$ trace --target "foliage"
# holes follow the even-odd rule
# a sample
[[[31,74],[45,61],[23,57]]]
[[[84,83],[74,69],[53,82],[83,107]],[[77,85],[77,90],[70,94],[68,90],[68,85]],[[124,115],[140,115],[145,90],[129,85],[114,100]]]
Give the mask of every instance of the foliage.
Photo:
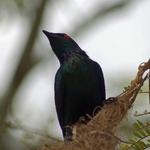
[[[134,130],[133,131],[133,137],[130,139],[129,140],[126,144],[122,144],[121,146],[121,150],[143,150],[149,148],[150,148],[150,122],[148,122],[144,123],[139,120],[137,120],[133,125]]]
[[[145,123],[139,120],[137,120],[133,125],[133,137],[128,140],[128,142],[123,142],[126,144],[121,144],[120,147],[121,150],[143,150],[149,148],[150,148],[150,122],[145,122]],[[149,94],[149,101],[150,99],[150,71],[149,69],[148,80],[149,84],[148,88],[149,86],[149,91],[147,92],[143,92],[141,89],[140,93],[145,93]],[[140,116],[149,115],[150,113],[146,110],[145,109],[144,113],[140,113],[140,114],[136,112],[135,111],[135,115],[136,117]]]

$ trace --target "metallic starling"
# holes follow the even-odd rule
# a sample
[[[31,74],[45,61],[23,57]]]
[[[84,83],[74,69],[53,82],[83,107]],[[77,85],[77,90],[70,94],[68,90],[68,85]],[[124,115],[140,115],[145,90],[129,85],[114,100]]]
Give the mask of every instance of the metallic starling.
[[[105,87],[103,73],[101,68],[99,64],[89,58],[85,51],[83,51],[75,41],[71,37],[64,33],[51,33],[47,31],[43,30],[44,33],[47,37],[54,52],[58,59],[60,63],[60,67],[57,72],[55,78],[55,102],[57,114],[60,126],[62,130],[63,136],[65,140],[70,140],[72,136],[72,129],[69,127],[78,121],[80,117],[84,116],[85,118],[88,115],[92,116],[94,109],[99,106],[102,106],[102,104],[105,99]]]

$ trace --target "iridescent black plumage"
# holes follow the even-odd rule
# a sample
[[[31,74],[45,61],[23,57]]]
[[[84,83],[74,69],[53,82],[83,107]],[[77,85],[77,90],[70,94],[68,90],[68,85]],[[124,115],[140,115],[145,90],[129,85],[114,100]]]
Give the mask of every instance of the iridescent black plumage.
[[[100,106],[101,106],[103,102],[105,99],[105,88],[103,75],[102,70],[98,63],[97,63],[89,58],[87,54],[82,50],[74,40],[67,35],[62,33],[50,33],[46,31],[43,31],[48,38],[54,52],[58,58],[60,62],[60,67],[57,72],[55,78],[55,101],[58,118],[63,134],[64,138],[67,138],[71,136],[71,130],[64,128],[68,125],[71,125],[78,121],[79,118],[88,114],[92,116],[93,111],[95,107]]]

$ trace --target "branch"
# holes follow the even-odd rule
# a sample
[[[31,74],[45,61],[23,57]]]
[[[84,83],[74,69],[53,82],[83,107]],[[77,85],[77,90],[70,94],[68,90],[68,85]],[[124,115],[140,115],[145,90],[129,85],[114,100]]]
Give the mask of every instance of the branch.
[[[78,34],[82,34],[88,29],[93,26],[96,22],[101,20],[104,21],[102,20],[108,16],[108,15],[113,13],[114,12],[122,11],[123,10],[128,7],[131,3],[135,2],[137,0],[118,0],[120,1],[109,4],[108,2],[106,2],[103,4],[101,3],[97,4],[97,8],[94,8],[98,10],[87,18],[83,19],[83,21],[77,21],[76,19],[75,23],[76,25],[76,22],[79,22],[70,33],[72,35],[77,36]]]
[[[21,56],[16,70],[13,76],[12,82],[11,83],[5,96],[4,97],[2,102],[1,103],[0,107],[1,123],[4,120],[7,113],[8,108],[10,105],[12,100],[23,80],[28,71],[32,68],[35,63],[32,59],[32,54],[34,45],[38,32],[38,30],[40,26],[43,16],[46,5],[46,4],[48,0],[41,0],[35,14],[36,14],[35,19],[33,22],[31,29],[31,32],[27,41],[25,48],[24,48]]]
[[[27,133],[29,133],[37,136],[37,135],[45,138],[49,140],[51,142],[56,143],[60,142],[59,143],[63,142],[59,139],[51,136],[47,133],[45,133],[47,132],[41,129],[38,129],[32,128],[21,123],[21,121],[15,118],[13,118],[13,122],[9,121],[6,121],[5,123],[5,127],[11,129],[19,129],[26,132]]]

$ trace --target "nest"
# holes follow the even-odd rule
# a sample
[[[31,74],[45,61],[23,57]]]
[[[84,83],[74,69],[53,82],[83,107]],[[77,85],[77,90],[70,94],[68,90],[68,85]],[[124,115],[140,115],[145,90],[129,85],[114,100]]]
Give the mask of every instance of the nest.
[[[61,143],[57,143],[57,145],[44,146],[39,150],[114,150],[120,142],[120,139],[115,136],[115,134],[119,124],[126,115],[128,111],[131,107],[135,100],[138,93],[144,82],[148,77],[148,74],[145,75],[145,73],[149,68],[150,70],[150,59],[149,61],[141,64],[138,69],[138,72],[135,79],[131,82],[130,86],[127,87],[121,94],[116,97],[109,98],[107,99],[105,104],[97,114],[95,117],[91,118],[91,120],[86,124],[81,123],[79,122],[74,125],[74,130],[76,131],[74,135],[74,140],[68,144]]]

